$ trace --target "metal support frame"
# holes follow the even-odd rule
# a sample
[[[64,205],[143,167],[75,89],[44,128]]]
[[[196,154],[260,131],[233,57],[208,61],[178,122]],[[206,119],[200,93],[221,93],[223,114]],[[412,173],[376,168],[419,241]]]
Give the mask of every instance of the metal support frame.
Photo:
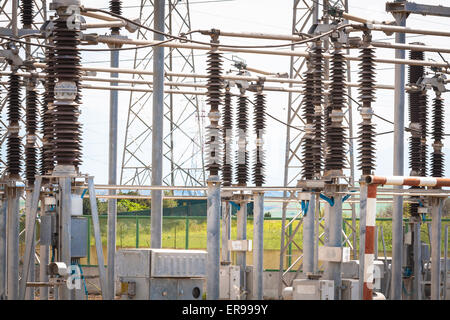
[[[221,257],[221,261],[226,262],[230,262],[230,251],[228,245],[229,241],[231,238],[231,207],[228,201],[223,201],[222,204],[222,209],[221,213],[222,217],[222,240]]]
[[[303,273],[306,275],[310,273],[314,273],[314,262],[315,258],[314,245],[314,240],[316,236],[315,229],[315,198],[316,198],[315,194],[311,194],[311,197],[309,201],[308,211],[303,219],[304,220],[303,225]]]
[[[245,251],[239,251],[235,253],[236,255],[236,265],[240,267],[240,291],[239,300],[246,300],[247,295],[246,276],[246,257],[247,255]],[[247,240],[247,201],[243,200],[239,203],[240,207],[237,213],[237,240]]]
[[[300,112],[303,94],[289,92],[288,103],[286,135],[285,165],[284,170],[284,186],[289,186],[300,177],[302,164],[301,146],[303,137],[303,133],[291,130],[292,127],[305,125],[304,121],[301,117]],[[323,11],[325,14],[328,7],[328,1],[324,0],[323,5],[316,1],[304,1],[294,0],[292,34],[306,33],[309,22],[317,23],[319,18],[319,6],[323,6]],[[303,70],[306,66],[306,62],[305,57],[291,57],[290,74],[290,79],[298,79],[302,77]],[[346,161],[350,168],[350,176],[347,182],[353,187],[354,179],[353,141],[350,141],[350,151],[347,156]],[[287,203],[284,203],[282,209],[281,251],[287,248],[285,244],[285,234],[287,226],[286,219]],[[280,271],[278,292],[280,299],[284,281],[283,277],[284,267],[284,251],[280,252]],[[350,111],[345,113],[345,121],[348,126],[352,127],[353,118]],[[326,58],[324,69],[325,77],[325,81],[328,80],[329,65]],[[348,0],[340,0],[339,4],[347,10],[348,6]],[[325,51],[329,49],[328,41],[325,41],[324,46]],[[288,265],[287,270],[294,268],[294,265]],[[296,259],[293,264],[298,264],[301,259]],[[298,266],[297,274],[298,276],[300,268],[304,263]],[[352,224],[353,234],[356,225]],[[354,242],[351,247],[356,248],[356,244]],[[357,214],[353,208],[352,215]],[[351,89],[347,92],[351,96]],[[285,191],[284,195],[286,198],[287,194]],[[351,99],[349,97],[348,102],[350,103]],[[292,88],[292,83],[288,85]],[[356,236],[351,239],[356,240]],[[304,262],[304,252],[302,258]],[[348,73],[350,72],[350,68],[348,68]]]
[[[209,178],[208,183],[207,217],[207,250],[208,254],[207,261],[207,300],[218,300],[220,291],[219,286],[220,264],[220,222],[221,200],[221,196],[220,181],[217,179],[213,179]]]
[[[95,194],[95,189],[94,184],[93,177],[88,177],[88,188],[90,196],[89,198],[90,202],[92,219],[94,234],[95,243],[97,256],[99,276],[100,280],[100,285],[103,299],[106,300],[106,293],[107,287],[106,272],[104,262],[103,250],[101,238],[99,221],[97,204]]]
[[[7,238],[6,234],[7,228],[7,198],[3,195],[1,199],[0,214],[0,300],[5,300],[7,297],[7,254]]]
[[[393,158],[393,174],[401,176],[404,171],[404,133],[405,111],[405,65],[395,65],[395,72],[394,110],[394,135]],[[402,294],[402,275],[403,241],[403,231],[402,227],[403,219],[403,196],[394,196],[393,211],[392,236],[392,257],[391,300],[401,300]],[[399,13],[394,15],[398,26],[406,26],[406,14]],[[405,33],[395,33],[395,43],[405,44]],[[405,50],[395,49],[395,59],[405,59]],[[402,189],[402,186],[395,186],[396,189]]]
[[[443,202],[441,198],[430,197],[432,198],[430,200],[432,208],[432,220],[431,225],[432,229],[431,234],[431,300],[441,300],[441,223]]]
[[[19,201],[21,194],[20,189],[14,186],[8,186],[7,189],[7,257],[7,292],[8,300],[17,300],[19,297]]]
[[[206,186],[203,133],[205,126],[200,112],[198,96],[192,92],[184,92],[179,95],[175,95],[173,90],[164,95],[164,126],[161,165],[170,167],[169,172],[165,172],[161,179],[165,185],[174,185],[178,184]],[[148,184],[151,178],[153,168],[148,165],[148,154],[153,126],[148,120],[149,112],[146,106],[151,99],[152,92],[141,92],[133,91],[130,95],[130,99],[122,160],[120,180],[122,184],[141,185]],[[166,54],[165,61],[165,69],[169,72],[164,76],[168,82],[184,82],[189,81],[185,76],[173,74],[174,72],[195,73],[195,66],[193,49],[187,48],[175,48],[171,47]],[[165,29],[167,33],[174,34],[188,33],[191,28],[189,2],[183,4],[177,1],[167,0],[168,10],[165,15]],[[153,59],[152,52],[160,47],[136,50],[134,61],[134,69],[149,70]],[[140,19],[143,24],[151,27],[154,19],[154,4],[158,2],[154,0],[141,0],[140,13]],[[144,29],[139,29],[137,38],[144,40],[150,38],[152,33]],[[134,74],[133,79],[144,80],[143,75]],[[173,89],[179,89],[174,84]],[[183,152],[176,152],[177,148]],[[149,89],[153,89],[149,83]]]
[[[152,117],[152,172],[151,179],[152,185],[157,186],[162,185],[163,175],[163,122],[164,116],[163,112],[164,106],[164,47],[155,47],[153,50],[153,69],[154,73]],[[162,214],[163,208],[162,191],[158,190],[152,191],[151,208],[151,248],[162,248]],[[165,0],[156,0],[154,4],[154,28],[164,33]],[[155,33],[154,36],[155,40],[163,40],[165,36]]]
[[[108,263],[107,276],[108,289],[106,293],[108,300],[113,300],[115,296],[115,262],[116,240],[117,210],[117,199],[108,199],[108,224],[107,259]],[[117,184],[117,147],[118,139],[118,90],[111,90],[110,95],[109,135],[109,155],[108,168],[108,184]],[[110,64],[112,68],[119,68],[119,51],[112,51],[110,55]],[[117,191],[113,190],[108,190],[108,195],[115,195]],[[118,73],[112,73],[111,78],[118,78]],[[117,83],[111,83],[111,86],[117,86]]]
[[[255,193],[254,196],[253,223],[253,284],[252,295],[254,300],[263,300],[263,273],[264,237],[264,193]]]
[[[329,217],[329,236],[327,246],[332,247],[337,247],[341,248],[342,246],[342,195],[336,194],[338,195],[334,195],[334,205],[330,206],[328,203],[330,216]],[[323,278],[329,280],[334,280],[335,300],[340,300],[342,279],[341,276],[341,262],[329,262],[331,261],[325,263],[325,268]]]

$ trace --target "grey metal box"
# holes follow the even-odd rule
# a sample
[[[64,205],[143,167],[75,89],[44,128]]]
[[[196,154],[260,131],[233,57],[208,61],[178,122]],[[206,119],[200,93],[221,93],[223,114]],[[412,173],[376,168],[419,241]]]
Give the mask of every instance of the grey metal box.
[[[297,279],[293,281],[293,300],[334,300],[334,281],[330,280],[313,280],[301,279]]]
[[[201,300],[203,295],[203,287],[204,279],[172,278],[146,278],[126,277],[121,279],[121,283],[128,283],[128,287],[133,282],[132,296],[127,293],[129,292],[122,292],[120,297],[124,300]]]
[[[233,265],[228,265],[224,266],[220,266],[219,289],[219,299],[230,300],[235,300],[239,299],[240,287],[240,267]]]
[[[165,249],[123,249],[116,252],[116,273],[118,277],[168,278],[191,278],[193,277],[202,278],[206,277],[206,266],[207,252],[203,250],[187,250]]]
[[[203,250],[187,250],[165,249],[152,249],[151,258],[151,268],[150,272],[152,278],[159,277],[206,277],[207,252]]]
[[[82,258],[87,256],[87,249],[88,241],[87,243],[88,231],[88,221],[86,217],[72,216],[71,219],[71,258]]]
[[[359,300],[359,280],[357,279],[342,279],[342,300]]]

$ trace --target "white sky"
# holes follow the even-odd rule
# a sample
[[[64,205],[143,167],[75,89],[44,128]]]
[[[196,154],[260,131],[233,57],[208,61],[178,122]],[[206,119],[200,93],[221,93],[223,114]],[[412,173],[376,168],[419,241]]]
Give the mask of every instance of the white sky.
[[[192,0],[190,8],[192,29],[209,29],[214,28],[229,31],[264,32],[290,35],[292,26],[292,1],[284,0],[239,0],[211,3],[200,0]],[[83,127],[83,164],[80,171],[94,175],[97,183],[107,183],[108,155],[109,92],[100,90],[84,90],[81,120]],[[267,164],[267,185],[283,185],[286,126],[269,118],[266,138]],[[393,19],[385,10],[385,0],[349,0],[350,14],[371,18],[380,21]],[[247,54],[238,54],[252,67],[274,72],[289,72],[289,57]],[[392,175],[392,158],[393,134],[378,136],[377,147],[378,153],[376,173],[382,175]],[[120,170],[129,102],[129,92],[119,92],[119,116],[118,175],[120,178]],[[438,17],[410,16],[407,21],[407,26],[428,29],[449,30],[450,20]],[[284,93],[268,93],[267,111],[282,121],[286,121],[288,95]],[[393,121],[393,90],[379,90],[373,108],[376,113]],[[83,53],[83,66],[109,66],[109,52]],[[407,43],[418,41],[437,46],[450,47],[449,38],[411,35],[407,37]],[[379,64],[377,68],[377,82],[385,84],[393,84],[394,79],[393,65]],[[249,45],[275,43],[271,40],[262,41],[242,39],[222,38],[221,43]],[[122,51],[120,55],[120,67],[133,68],[134,51]],[[195,59],[197,73],[205,74],[205,52],[199,50]],[[392,125],[375,118],[377,132],[394,130]],[[97,0],[81,2],[86,6],[107,8],[109,1]],[[444,141],[445,160],[447,175],[450,162],[450,142]],[[394,49],[377,49],[377,55],[386,58],[394,58]],[[407,150],[409,134],[405,132],[405,175],[409,175]],[[131,19],[138,16],[138,7],[124,9],[124,14]],[[423,0],[419,3],[450,5],[450,0]],[[393,36],[389,37],[382,33],[375,32],[372,39],[386,39],[393,42]],[[358,112],[354,109],[354,135],[361,119]],[[357,64],[352,63],[352,83],[357,81]],[[138,6],[141,1],[133,0],[126,0],[124,6]],[[446,112],[446,133],[450,132],[450,113]],[[438,61],[442,60],[437,54],[427,53],[426,57]],[[195,35],[195,39],[209,41],[208,37]],[[225,61],[224,70],[230,70],[230,62]],[[147,145],[149,164],[151,158],[150,145]],[[429,92],[429,107],[431,110],[431,99],[434,94]],[[358,95],[357,91],[353,89],[353,98],[357,99]],[[205,108],[204,98],[200,98],[202,108]],[[134,39],[136,34],[123,33]],[[360,171],[356,170],[356,180],[360,175]],[[109,30],[96,30],[102,34]],[[408,125],[408,117],[406,113],[405,124]],[[151,101],[148,105],[148,111],[152,108]],[[450,61],[450,55],[442,55]],[[110,76],[105,74],[98,74],[105,78]],[[353,50],[352,55],[358,55],[357,51]],[[131,78],[122,74],[120,78]],[[232,54],[227,54],[226,57],[231,58]],[[448,94],[444,94],[444,98],[449,98]],[[409,109],[406,100],[405,109]],[[448,111],[449,102],[445,102]]]

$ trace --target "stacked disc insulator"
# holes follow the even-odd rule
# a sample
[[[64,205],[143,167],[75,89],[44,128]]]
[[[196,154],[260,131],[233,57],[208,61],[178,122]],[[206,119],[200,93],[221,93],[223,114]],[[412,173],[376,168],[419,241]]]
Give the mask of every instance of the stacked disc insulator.
[[[257,92],[255,96],[254,119],[254,128],[256,135],[256,142],[255,159],[253,171],[253,181],[256,186],[259,187],[263,185],[265,181],[264,166],[265,168],[265,157],[263,147],[263,138],[264,132],[266,125],[266,117],[265,112],[266,106],[265,95],[261,92]]]
[[[208,72],[207,93],[207,102],[210,107],[209,117],[210,121],[210,124],[207,128],[206,150],[207,154],[207,166],[210,176],[218,176],[219,171],[221,168],[221,144],[220,140],[221,136],[219,130],[219,120],[220,118],[219,107],[221,103],[222,91],[221,72],[222,74],[222,59],[221,54],[214,50],[210,50],[207,55]]]
[[[415,176],[426,176],[426,171],[427,158],[426,151],[426,118],[427,100],[426,93],[420,88],[418,86],[420,80],[424,75],[424,67],[411,65],[409,68],[409,83],[411,88],[408,92],[409,100],[409,116],[411,135],[409,142],[409,155],[410,175]],[[419,215],[418,211],[419,205],[417,197],[413,197],[409,209],[410,216],[417,216]],[[410,60],[424,60],[424,51],[410,51]],[[420,189],[420,187],[411,187],[411,189]]]
[[[120,0],[110,0],[110,12],[115,14],[120,15],[122,14],[122,1]],[[120,27],[111,27],[111,32],[116,34],[119,33],[120,29]]]
[[[37,162],[36,137],[37,125],[38,121],[37,117],[38,113],[37,106],[38,108],[38,97],[36,89],[34,87],[27,90],[26,103],[26,125],[27,139],[25,147],[25,167],[26,179],[29,186],[33,185],[35,180],[35,176],[37,173]]]
[[[442,142],[444,135],[444,111],[443,100],[439,93],[433,100],[432,136],[434,141],[433,145],[432,162],[432,177],[444,177],[444,155],[442,151],[443,144]]]
[[[225,92],[224,99],[224,105],[222,111],[222,131],[224,148],[223,151],[222,176],[222,180],[223,186],[232,186],[232,168],[233,170],[232,161],[232,153],[231,146],[232,142],[233,116],[232,102],[230,89],[231,88],[227,87]]]
[[[22,0],[21,3],[21,19],[23,26],[30,27],[33,23],[33,18],[34,14],[33,9],[33,0]]]
[[[375,98],[375,65],[374,61],[375,57],[373,48],[369,46],[361,49],[360,53],[359,76],[360,87],[359,90],[360,94],[359,98],[362,105],[360,112],[363,120],[359,125],[358,139],[359,161],[358,167],[362,172],[363,175],[368,175],[372,174],[375,168],[375,162],[376,158],[375,153],[376,148],[375,133],[375,127],[372,121],[372,115],[373,113],[371,105]]]
[[[345,82],[346,62],[340,48],[335,48],[332,57],[331,89],[330,94],[331,113],[328,114],[329,120],[327,118],[326,135],[327,151],[326,156],[325,171],[333,170],[340,171],[344,169],[344,165],[346,148],[345,133],[343,125],[345,101],[346,101],[345,94],[346,87]]]
[[[422,90],[417,87],[414,87],[417,83],[424,75],[424,70],[423,66],[413,66],[409,66],[409,84],[413,87],[408,91],[409,101],[409,117],[411,133],[409,144],[409,163],[411,171],[411,175],[418,176],[423,172],[424,164],[422,160],[421,143],[422,136],[421,123],[421,116],[423,109],[423,104],[424,102]],[[410,51],[410,60],[424,60],[424,53],[420,51]]]
[[[248,116],[248,111],[247,98],[245,94],[241,93],[239,97],[238,103],[237,118],[237,127],[238,147],[236,157],[236,178],[238,185],[243,186],[247,185],[248,179],[248,159],[247,142]]]
[[[315,167],[314,162],[315,159],[314,154],[314,118],[315,114],[314,99],[314,76],[311,64],[308,62],[308,69],[304,76],[304,85],[303,94],[304,96],[302,108],[303,112],[302,113],[303,118],[306,124],[305,129],[305,134],[303,138],[302,147],[303,166],[302,171],[302,177],[307,180],[313,179]]]
[[[78,120],[79,114],[78,97],[74,101],[57,99],[54,103],[53,118],[54,137],[53,146],[54,154],[56,163],[60,165],[73,165],[77,168],[81,163],[81,126]],[[57,82],[66,82],[75,83],[77,91],[79,93],[80,71],[80,60],[78,46],[80,42],[79,33],[76,29],[68,29],[66,17],[62,16],[57,19],[54,31],[54,36],[53,40],[55,45],[54,70]]]
[[[46,61],[46,66],[45,70],[46,74],[44,85],[43,105],[41,123],[42,138],[41,167],[41,174],[44,175],[52,172],[54,168],[53,141],[53,105],[55,98],[54,92],[55,82],[54,64],[55,64],[53,48],[50,47],[45,49]]]
[[[20,95],[21,93],[21,88],[20,77],[14,72],[9,75],[8,96],[8,108],[7,112],[9,124],[7,142],[7,171],[11,179],[20,179],[22,152],[22,147],[21,140],[19,136],[19,122],[21,118],[21,110],[20,105],[21,99]]]
[[[311,63],[313,72],[314,90],[313,96],[314,114],[313,125],[314,123],[314,139],[313,143],[314,165],[314,174],[319,177],[323,168],[323,152],[322,148],[323,138],[323,114],[322,105],[324,92],[323,79],[323,49],[319,40],[314,46],[311,53]]]
[[[420,112],[420,124],[421,134],[420,155],[421,167],[420,172],[420,176],[427,176],[428,164],[428,149],[427,145],[428,125],[428,100],[427,91],[425,90],[421,93],[420,100],[421,107]]]

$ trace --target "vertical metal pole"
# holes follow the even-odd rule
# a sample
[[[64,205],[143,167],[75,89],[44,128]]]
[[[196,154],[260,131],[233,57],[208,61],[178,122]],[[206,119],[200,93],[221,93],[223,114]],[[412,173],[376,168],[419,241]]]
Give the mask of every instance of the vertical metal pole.
[[[311,196],[307,213],[304,217],[303,226],[303,272],[305,275],[309,273],[314,273],[314,244],[315,232],[314,228],[315,216],[315,194],[311,194]]]
[[[40,269],[39,282],[48,282],[47,267],[49,263],[49,248],[51,244],[51,216],[47,212],[46,207],[44,207],[44,201],[41,201],[42,205],[41,215],[40,232]],[[48,287],[39,287],[39,300],[48,300]]]
[[[0,215],[0,300],[5,300],[7,296],[6,287],[7,289],[7,258],[6,260],[7,254],[6,232],[7,228],[7,202],[6,198],[2,198],[1,202]]]
[[[366,229],[367,203],[367,184],[361,178],[360,183],[360,209],[359,214],[360,218],[359,225],[359,231],[360,235],[359,242],[359,297],[361,301],[363,298],[364,277],[365,259],[365,251]]]
[[[422,291],[421,287],[422,279],[422,258],[421,247],[420,228],[421,222],[417,221],[413,224],[414,230],[414,237],[413,241],[414,249],[413,247],[414,253],[414,271],[413,294],[413,299],[418,300],[422,299],[421,291]]]
[[[445,239],[444,246],[444,282],[443,280],[444,285],[443,300],[446,300],[447,298],[447,276],[448,270],[447,266],[448,252],[448,240],[449,242],[448,233],[448,225],[445,226],[445,230],[444,241]]]
[[[432,218],[431,225],[432,223],[431,244],[432,242],[431,249],[431,300],[440,300],[440,295],[441,287],[440,276],[441,270],[440,266],[441,262],[441,222],[443,202],[441,198],[432,198],[431,202],[432,204]]]
[[[222,261],[230,261],[230,252],[228,247],[228,243],[231,238],[231,207],[229,203],[230,202],[224,201],[222,204]]]
[[[12,7],[11,24],[12,34],[14,38],[18,38],[18,0],[12,0],[11,5],[12,3]]]
[[[394,118],[394,141],[393,174],[396,176],[403,176],[404,170],[404,133],[405,111],[405,65],[395,65]],[[393,203],[392,240],[392,269],[391,300],[401,300],[402,296],[402,268],[403,234],[402,224],[403,212],[403,196],[393,196]],[[406,26],[406,20],[407,16],[401,13],[399,14],[394,14],[398,26]],[[405,33],[396,33],[395,38],[396,43],[405,44]],[[395,59],[405,59],[405,51],[400,49],[395,49]],[[395,189],[402,189],[402,186],[394,186]],[[396,2],[402,2],[402,0],[396,0]]]
[[[339,194],[334,194],[334,205],[332,206],[327,205],[329,208],[329,237],[327,246],[334,247],[342,247],[342,196]],[[340,300],[341,286],[341,262],[327,262],[325,266],[324,279],[330,280],[334,280],[335,300]]]
[[[7,212],[8,210],[7,225],[7,269],[8,279],[7,292],[9,300],[17,300],[19,297],[19,202],[18,191],[16,187],[9,187],[7,192],[8,200],[8,205]]]
[[[34,234],[35,226],[35,222],[29,226],[34,231],[27,234],[25,244],[26,244],[25,251],[23,268],[22,277],[23,281],[20,282],[20,287],[19,296],[22,301],[25,297],[26,287],[26,279],[28,279],[29,269],[30,269],[31,261],[34,261],[34,253],[32,252],[33,242],[32,234]],[[40,196],[40,192],[42,177],[38,176],[35,181],[34,189],[32,197],[31,206],[31,215],[33,220],[35,221],[37,216],[38,205]],[[17,197],[17,207],[18,205],[19,197]]]
[[[106,296],[108,300],[113,300],[115,296],[115,279],[114,275],[115,265],[116,237],[117,213],[117,199],[108,199],[108,236],[107,247],[108,255],[107,262],[108,260],[107,277],[108,289],[106,292]],[[107,182],[111,185],[117,185],[117,146],[118,116],[118,90],[110,90],[110,106],[109,129],[109,166],[108,171],[109,177]],[[111,51],[111,59],[110,64],[112,68],[119,68],[119,51]],[[117,190],[109,190],[109,195],[115,195]],[[118,77],[118,73],[111,73],[111,77],[116,78]],[[117,83],[111,83],[111,86],[117,86]]]
[[[61,191],[61,209],[59,213],[60,225],[59,235],[60,239],[60,246],[61,250],[60,255],[60,262],[64,262],[67,266],[71,266],[71,216],[72,212],[71,185],[71,177],[63,177],[59,179]],[[61,300],[71,300],[72,295],[70,290],[65,286],[61,286],[59,293]],[[89,197],[92,197],[91,193]]]
[[[207,215],[207,250],[208,254],[207,261],[207,300],[219,300],[219,295],[220,255],[220,220],[221,202],[220,183],[218,179],[214,180],[210,178],[208,181]]]
[[[317,273],[318,271],[318,258],[319,238],[319,232],[320,212],[320,199],[319,194],[316,194],[315,199],[315,211],[316,209],[315,218],[315,226],[314,247],[314,258],[313,273]]]
[[[243,201],[240,204],[240,208],[237,214],[237,240],[247,240],[247,202]],[[240,268],[240,300],[245,300],[246,298],[246,251],[237,251],[236,254],[236,263]]]
[[[153,99],[152,132],[152,175],[151,180],[153,186],[162,186],[163,157],[163,142],[164,102],[164,48],[159,46],[153,47]],[[162,217],[163,211],[162,190],[152,190],[151,209],[151,248],[161,248],[162,244]],[[154,3],[154,29],[164,32],[165,4],[165,0],[156,0]],[[164,36],[154,33],[154,40],[164,40]]]
[[[364,273],[363,296],[363,300],[372,300],[373,290],[374,267],[376,224],[376,203],[377,185],[369,184],[367,188],[366,222],[365,244],[364,259]]]
[[[26,238],[28,237],[27,233],[31,233],[32,241],[32,247],[31,251],[33,256],[31,262],[29,273],[27,281],[33,282],[35,277],[35,237],[36,239],[35,232],[35,228],[32,228],[31,225],[37,222],[33,219],[31,211],[32,191],[30,190],[26,190],[25,205],[25,219],[26,217],[25,226],[25,230]],[[26,293],[25,300],[34,300],[34,287],[26,287]]]
[[[89,176],[88,181],[88,186],[89,196],[94,234],[95,243],[97,256],[98,266],[101,290],[103,299],[106,300],[105,294],[107,289],[106,274],[104,262],[103,250],[101,238],[99,221],[95,190],[93,178]]]
[[[254,194],[254,200],[253,223],[254,232],[253,235],[253,243],[254,241],[253,250],[253,288],[252,292],[254,300],[263,300],[263,264],[264,244],[263,246],[264,236],[263,228],[264,226],[264,194],[259,192]]]

